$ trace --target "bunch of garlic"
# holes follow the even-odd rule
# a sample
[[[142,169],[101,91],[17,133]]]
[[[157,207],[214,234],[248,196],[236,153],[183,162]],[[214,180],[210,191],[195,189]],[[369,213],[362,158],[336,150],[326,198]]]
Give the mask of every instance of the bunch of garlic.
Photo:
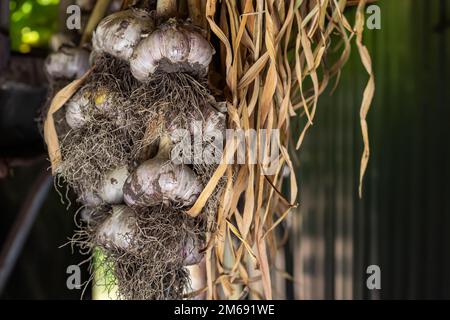
[[[107,17],[100,22],[93,36],[93,50],[95,54],[106,53],[123,60],[129,62],[132,74],[139,81],[146,82],[152,74],[159,70],[163,72],[187,72],[201,76],[205,76],[215,51],[211,44],[203,37],[201,33],[188,24],[179,22],[174,19],[170,19],[166,22],[156,27],[153,14],[141,9],[129,9],[124,11],[119,11]]]
[[[156,156],[146,159],[134,159],[127,164],[118,163],[116,167],[105,173],[95,188],[86,188],[78,198],[87,208],[110,207],[109,216],[98,226],[95,238],[99,244],[106,248],[112,246],[127,251],[139,234],[137,225],[139,208],[157,207],[181,210],[186,210],[195,203],[204,187],[202,180],[189,165],[175,164],[169,157],[173,141],[169,138],[172,129],[166,127],[166,132],[159,142],[159,151]],[[132,76],[138,85],[145,88],[146,83],[157,73],[189,73],[193,78],[204,79],[207,74],[214,52],[214,48],[198,29],[193,27],[188,23],[170,19],[157,26],[154,13],[135,8],[110,14],[100,22],[93,34],[91,58],[95,64],[97,58],[110,59],[128,64]],[[82,132],[97,113],[108,115],[108,119],[120,127],[125,127],[125,122],[117,105],[117,96],[107,88],[89,86],[85,86],[65,104],[65,120],[72,130]],[[225,115],[206,104],[206,108],[189,123],[188,134],[193,135],[197,129],[193,121],[198,120],[207,135],[215,130],[225,131]],[[188,238],[180,253],[184,260],[185,265],[198,264],[202,257],[200,240],[196,238]],[[73,67],[80,73],[84,73],[88,65]]]

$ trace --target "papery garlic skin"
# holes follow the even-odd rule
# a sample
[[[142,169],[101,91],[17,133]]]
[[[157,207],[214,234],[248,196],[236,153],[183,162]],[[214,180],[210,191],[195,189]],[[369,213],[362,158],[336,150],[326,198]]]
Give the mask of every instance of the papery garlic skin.
[[[87,72],[90,66],[89,63],[89,53],[86,49],[64,46],[62,46],[58,51],[49,55],[46,60],[44,65],[44,69],[47,75],[53,80],[60,79],[72,80],[73,79],[79,78]]]
[[[66,109],[65,118],[68,125],[74,130],[83,127],[88,120],[88,117],[86,113],[87,108],[89,108],[90,104],[89,93],[79,92],[73,96],[66,104]]]
[[[94,51],[107,53],[112,55],[115,57],[128,61],[132,55],[135,48],[142,38],[151,33],[155,27],[155,23],[153,17],[147,11],[136,9],[128,9],[130,10],[121,11],[114,13],[104,18],[99,24],[93,34],[93,47]]]
[[[102,200],[109,204],[119,204],[123,202],[123,187],[125,182],[129,175],[129,172],[127,166],[122,166],[115,169],[106,174],[106,175],[102,182],[101,188],[99,192],[99,195]]]
[[[134,211],[129,207],[122,205],[117,205],[112,207],[112,213],[99,227],[97,231],[97,240],[102,246],[109,247],[111,246],[125,250],[129,248],[133,241],[133,239],[136,235],[136,226],[137,220]]]
[[[189,237],[188,237],[183,248],[182,253],[183,259],[184,257],[183,265],[186,266],[194,265],[200,263],[203,257],[203,253],[200,253],[200,248],[198,240],[191,236]]]
[[[188,72],[205,75],[211,62],[214,50],[210,43],[198,32],[187,26],[181,25],[177,25],[175,21],[170,21],[161,26],[148,37],[142,40],[136,48],[130,60],[131,72],[136,79],[142,82],[147,81],[152,74],[159,68],[165,72]]]
[[[203,186],[194,173],[189,167],[174,164],[169,161],[157,157],[146,161],[139,166],[129,177],[125,183],[123,190],[125,203],[131,206],[152,206],[160,204],[174,204],[180,206],[189,206],[193,204],[201,193]]]

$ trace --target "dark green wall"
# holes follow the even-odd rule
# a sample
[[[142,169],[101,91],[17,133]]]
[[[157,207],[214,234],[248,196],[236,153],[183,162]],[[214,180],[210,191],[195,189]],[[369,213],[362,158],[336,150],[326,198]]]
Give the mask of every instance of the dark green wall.
[[[292,241],[299,263],[294,267],[297,281],[310,283],[306,293],[296,287],[296,298],[450,298],[450,244],[449,171],[450,167],[449,148],[450,129],[449,80],[450,3],[446,0],[380,0],[382,29],[365,32],[365,40],[372,54],[377,88],[375,100],[368,118],[371,141],[371,157],[365,182],[364,200],[358,200],[357,191],[360,153],[362,146],[359,123],[359,106],[367,77],[361,65],[355,47],[350,61],[343,71],[340,85],[333,96],[325,95],[321,98],[315,123],[299,155],[299,176],[301,181],[300,212],[296,217],[296,236]],[[377,263],[381,268],[382,290],[370,291],[365,288],[366,266]]]

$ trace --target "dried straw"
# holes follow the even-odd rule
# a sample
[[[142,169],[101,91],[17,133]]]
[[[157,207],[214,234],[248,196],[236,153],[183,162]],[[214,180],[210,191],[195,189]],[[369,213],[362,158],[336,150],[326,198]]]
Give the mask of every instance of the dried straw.
[[[364,66],[370,76],[364,95],[360,113],[364,150],[361,161],[360,184],[360,193],[369,155],[368,131],[366,117],[374,92],[374,84],[370,56],[362,41],[366,0],[359,0],[354,29],[343,14],[347,4],[347,0],[285,0],[225,1],[207,0],[205,9],[212,39],[220,43],[220,65],[218,72],[223,74],[229,91],[228,108],[229,121],[228,127],[233,129],[280,130],[280,146],[281,152],[277,169],[273,175],[264,175],[263,168],[257,164],[231,165],[223,163],[219,166],[196,203],[189,212],[192,216],[198,215],[222,177],[227,179],[216,219],[217,231],[208,235],[207,260],[207,288],[208,298],[228,298],[239,297],[242,291],[248,290],[253,298],[272,299],[271,270],[275,269],[271,263],[281,242],[276,233],[276,227],[284,222],[291,208],[296,206],[297,184],[288,148],[291,139],[290,126],[292,117],[300,117],[306,120],[296,142],[297,150],[301,147],[308,129],[313,123],[318,104],[318,99],[332,79],[337,75],[337,81],[341,69],[348,59],[351,47],[351,40],[355,39]],[[281,193],[282,171],[286,165],[290,171],[290,195],[288,199]],[[224,158],[234,156],[237,147],[229,144],[225,148]],[[340,57],[334,62],[327,58],[328,52],[337,49]],[[262,142],[258,139],[258,148],[262,148]],[[337,46],[333,43],[336,39],[340,40]],[[246,148],[251,147],[246,140]],[[232,172],[237,172],[235,179]]]

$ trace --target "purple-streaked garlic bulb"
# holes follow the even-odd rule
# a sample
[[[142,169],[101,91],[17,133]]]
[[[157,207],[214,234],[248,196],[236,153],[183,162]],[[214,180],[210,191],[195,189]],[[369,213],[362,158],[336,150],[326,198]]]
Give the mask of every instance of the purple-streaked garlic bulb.
[[[125,183],[123,190],[125,203],[131,206],[152,206],[160,204],[175,204],[179,206],[190,206],[196,201],[203,188],[202,184],[197,178],[194,172],[187,166],[173,164],[169,161],[156,157],[142,163],[129,177]]]
[[[97,231],[97,240],[102,246],[119,248],[125,250],[129,248],[136,234],[136,226],[137,222],[134,211],[129,207],[122,205],[117,205],[112,207],[112,213],[99,227]]]
[[[137,9],[128,9],[130,10],[121,11],[114,13],[104,18],[97,27],[93,35],[93,47],[94,51],[108,53],[120,59],[128,61],[130,58],[136,46],[141,40],[144,37],[148,36],[155,28],[155,23],[151,14],[143,10]]]
[[[44,67],[45,71],[49,78],[54,79],[63,79],[70,80],[74,79],[79,78],[87,72],[90,66],[89,63],[89,52],[83,48],[79,48],[66,46],[61,46],[58,51],[49,55],[46,60]]]
[[[145,82],[158,68],[165,72],[191,72],[202,75],[206,74],[214,52],[214,50],[210,43],[198,32],[191,27],[184,25],[177,24],[175,20],[171,19],[166,23],[160,26],[150,35],[139,43],[134,52],[130,61],[130,65],[133,76],[140,81]]]

